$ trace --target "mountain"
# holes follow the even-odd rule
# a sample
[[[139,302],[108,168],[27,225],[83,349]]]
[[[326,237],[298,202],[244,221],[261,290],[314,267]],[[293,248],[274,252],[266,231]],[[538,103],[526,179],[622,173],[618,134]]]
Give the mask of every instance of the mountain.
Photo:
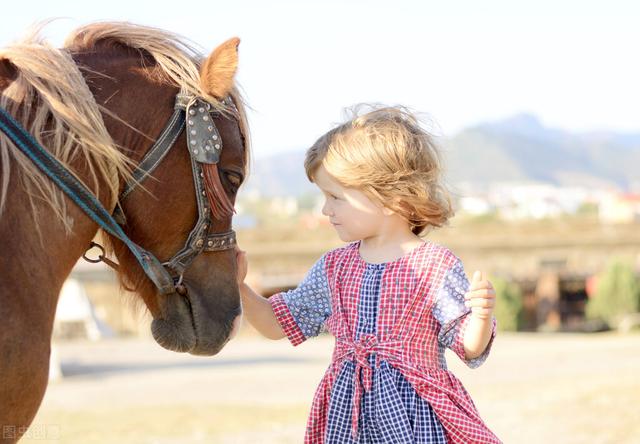
[[[575,133],[543,126],[536,117],[528,114],[521,114],[501,121],[491,122],[464,129],[450,138],[438,141],[442,148],[447,180],[450,184],[463,183],[474,186],[485,187],[494,182],[519,181],[532,181],[564,186],[580,186],[592,188],[616,187],[622,190],[637,190],[640,186],[640,134],[605,132]],[[304,152],[293,151],[255,160],[250,178],[245,188],[265,196],[300,195],[314,191],[314,186],[308,182],[303,168]]]
[[[316,192],[315,186],[307,179],[304,169],[304,159],[305,155],[304,151],[291,151],[287,152],[279,153],[266,157],[252,160],[249,177],[247,182],[240,191],[243,195],[245,193],[271,197],[278,196],[299,196],[311,192]]]
[[[444,142],[450,182],[454,183],[462,181],[484,184],[494,181],[529,180],[564,186],[581,186],[594,187],[607,185],[625,189],[634,188],[640,179],[637,168],[640,163],[640,134],[594,133],[574,133],[545,127],[532,115],[519,115],[503,121],[482,124],[462,131]]]

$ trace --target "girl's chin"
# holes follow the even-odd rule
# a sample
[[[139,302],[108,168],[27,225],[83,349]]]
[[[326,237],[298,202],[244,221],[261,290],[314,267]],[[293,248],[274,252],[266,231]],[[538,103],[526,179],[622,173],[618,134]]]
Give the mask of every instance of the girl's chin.
[[[353,242],[359,240],[351,236],[349,236],[345,234],[338,231],[337,230],[337,234],[340,240],[344,242]]]

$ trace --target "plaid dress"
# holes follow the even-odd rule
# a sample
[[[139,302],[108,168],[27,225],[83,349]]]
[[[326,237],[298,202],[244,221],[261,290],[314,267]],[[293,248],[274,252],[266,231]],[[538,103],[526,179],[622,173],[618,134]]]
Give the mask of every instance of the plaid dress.
[[[486,359],[495,335],[495,320],[491,340],[484,354],[472,360],[465,360],[463,337],[470,311],[464,304],[464,295],[469,285],[460,260],[446,248],[427,241],[397,260],[380,264],[368,263],[361,259],[358,242],[328,252],[316,262],[297,289],[271,296],[270,302],[278,320],[289,340],[296,345],[326,329],[337,338],[333,358],[314,396],[305,436],[305,443],[500,443],[499,439],[484,424],[473,402],[459,380],[448,371],[444,356],[445,348],[450,348],[471,367],[477,367]]]

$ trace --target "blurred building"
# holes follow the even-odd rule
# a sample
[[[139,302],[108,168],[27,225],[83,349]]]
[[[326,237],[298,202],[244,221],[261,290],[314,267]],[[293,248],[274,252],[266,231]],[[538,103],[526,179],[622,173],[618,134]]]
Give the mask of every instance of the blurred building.
[[[630,223],[640,221],[640,194],[622,193],[609,193],[600,201],[599,210],[599,219],[604,223]]]

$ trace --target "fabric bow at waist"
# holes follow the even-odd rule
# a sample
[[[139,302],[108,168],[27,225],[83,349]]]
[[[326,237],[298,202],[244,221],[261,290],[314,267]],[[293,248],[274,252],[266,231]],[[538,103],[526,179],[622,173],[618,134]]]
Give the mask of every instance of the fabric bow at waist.
[[[354,382],[354,394],[352,404],[352,433],[354,440],[357,440],[358,426],[361,399],[364,391],[369,391],[372,386],[372,378],[373,372],[368,358],[370,354],[377,353],[377,358],[376,363],[379,363],[379,359],[383,359],[387,361],[399,361],[402,349],[402,342],[397,340],[378,342],[377,337],[373,334],[362,335],[357,341],[345,338],[338,338],[336,344],[336,348],[334,356],[334,360],[338,366],[344,361],[351,358],[355,363]]]

